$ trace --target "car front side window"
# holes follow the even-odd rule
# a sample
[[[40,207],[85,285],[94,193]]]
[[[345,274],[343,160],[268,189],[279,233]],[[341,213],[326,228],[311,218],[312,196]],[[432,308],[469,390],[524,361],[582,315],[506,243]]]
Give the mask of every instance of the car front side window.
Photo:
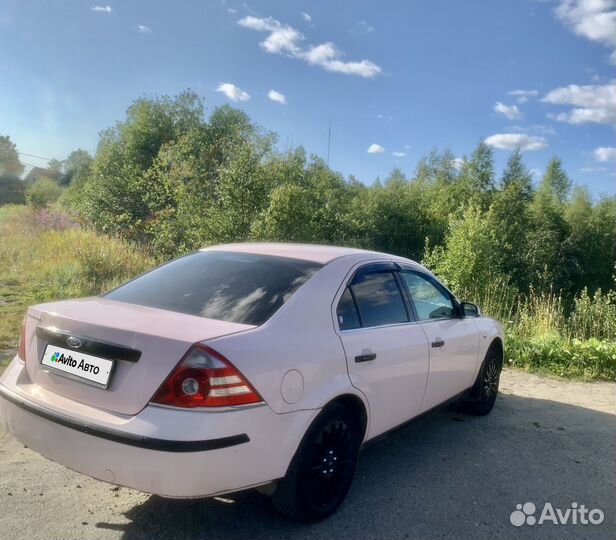
[[[402,270],[400,274],[408,289],[417,313],[418,320],[423,321],[429,320],[453,318],[455,315],[455,308],[451,297],[446,290],[428,278],[429,277],[416,272]]]

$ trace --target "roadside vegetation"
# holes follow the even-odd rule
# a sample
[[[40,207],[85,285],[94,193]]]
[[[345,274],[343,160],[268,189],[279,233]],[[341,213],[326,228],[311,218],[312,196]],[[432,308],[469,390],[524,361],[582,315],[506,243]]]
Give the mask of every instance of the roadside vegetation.
[[[470,155],[458,160],[449,151],[435,151],[421,159],[410,175],[397,169],[369,186],[331,170],[321,158],[307,155],[301,147],[279,151],[275,135],[254,124],[245,113],[225,105],[206,115],[200,98],[189,91],[174,98],[140,98],[129,107],[126,118],[102,133],[95,157],[76,149],[65,161],[49,163],[56,179],[41,179],[29,186],[14,182],[22,167],[9,137],[0,137],[0,203],[28,203],[0,207],[0,348],[14,347],[20,319],[27,303],[95,293],[169,258],[211,243],[258,240],[341,244],[395,253],[422,261],[464,299],[478,303],[485,313],[504,321],[508,333],[507,364],[517,367],[582,378],[616,380],[616,197],[592,198],[586,189],[573,186],[557,156],[552,159],[537,182],[525,165],[520,151],[513,152],[502,175],[496,176],[491,148],[481,141]]]
[[[8,360],[16,348],[22,319],[28,305],[63,298],[86,296],[96,294],[154,266],[156,262],[146,251],[121,239],[113,238],[80,228],[66,213],[52,209],[37,209],[22,205],[5,205],[0,208],[0,309],[0,362]]]

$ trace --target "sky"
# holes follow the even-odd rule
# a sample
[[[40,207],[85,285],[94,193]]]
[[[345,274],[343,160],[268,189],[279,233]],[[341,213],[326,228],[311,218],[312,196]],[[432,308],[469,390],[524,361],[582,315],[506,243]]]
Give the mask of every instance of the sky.
[[[62,159],[78,147],[95,153],[99,132],[123,119],[130,102],[143,95],[175,95],[189,87],[203,97],[207,110],[226,104],[241,108],[266,129],[278,133],[280,150],[301,145],[309,152],[327,158],[328,130],[331,124],[330,166],[347,176],[353,175],[368,184],[388,175],[395,166],[411,177],[419,158],[432,150],[450,150],[461,160],[482,140],[493,146],[497,168],[500,172],[512,150],[520,145],[526,164],[538,180],[551,156],[559,156],[574,183],[587,186],[594,196],[616,194],[616,0],[554,0],[308,1],[257,1],[227,0],[162,2],[149,0],[0,0],[0,134],[9,134],[27,165],[45,166],[45,158]]]

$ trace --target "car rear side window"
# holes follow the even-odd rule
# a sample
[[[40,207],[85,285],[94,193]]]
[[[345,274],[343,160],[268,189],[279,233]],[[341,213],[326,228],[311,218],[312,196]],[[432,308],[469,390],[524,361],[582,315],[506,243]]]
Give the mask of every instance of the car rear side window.
[[[340,330],[349,330],[358,328],[361,326],[355,303],[349,288],[344,291],[337,308],[337,314]]]
[[[356,277],[350,287],[351,291],[356,303],[360,322],[362,327],[371,327],[406,322],[410,321],[408,316],[401,293],[393,273],[388,271],[380,271],[361,275]]]
[[[104,296],[108,299],[209,318],[252,325],[263,324],[311,277],[323,266],[314,262],[297,259],[244,253],[217,251],[204,251],[190,254],[170,262],[113,290]]]

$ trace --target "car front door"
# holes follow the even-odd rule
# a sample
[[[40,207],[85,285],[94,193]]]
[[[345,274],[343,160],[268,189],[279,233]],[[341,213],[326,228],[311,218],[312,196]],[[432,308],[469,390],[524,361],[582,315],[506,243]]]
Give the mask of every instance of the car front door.
[[[425,333],[429,344],[430,358],[429,375],[424,399],[420,409],[423,412],[451,398],[472,386],[478,365],[479,333],[473,318],[461,318],[457,311],[456,303],[451,293],[433,277],[421,271],[401,268],[400,276],[410,296],[419,325]]]
[[[366,395],[370,409],[370,422],[367,438],[376,436],[404,422],[419,413],[428,378],[429,347],[425,333],[414,321],[412,310],[397,272],[397,266],[392,263],[372,263],[359,269],[344,290],[337,305],[336,316],[339,335],[344,348],[351,382]]]

